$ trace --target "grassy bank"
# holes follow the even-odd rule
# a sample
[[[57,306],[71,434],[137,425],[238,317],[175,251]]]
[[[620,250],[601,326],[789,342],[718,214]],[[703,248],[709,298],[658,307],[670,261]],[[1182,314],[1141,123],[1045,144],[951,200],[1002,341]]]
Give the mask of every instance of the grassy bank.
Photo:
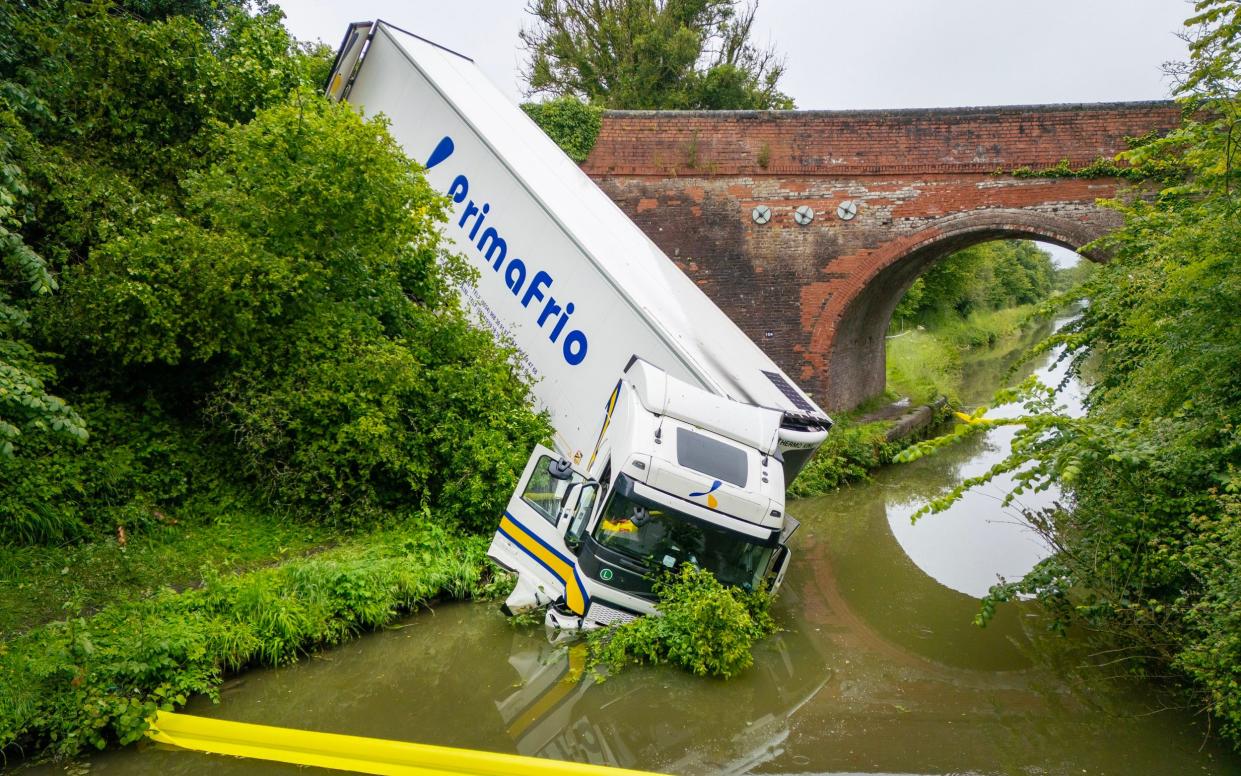
[[[950,402],[925,431],[932,433],[949,414],[960,393],[963,355],[971,349],[996,345],[1036,322],[1037,305],[1022,305],[1000,310],[975,312],[965,317],[947,314],[930,317],[925,325],[907,329],[887,340],[887,389],[885,395],[850,413],[835,415],[836,425],[813,459],[786,491],[790,497],[805,498],[829,492],[849,483],[866,479],[873,470],[892,462],[894,456],[913,439],[890,441],[887,437],[892,422],[886,420],[866,421],[869,411],[906,396],[913,405],[931,404],[943,395]]]
[[[381,627],[437,597],[483,597],[505,582],[495,578],[485,557],[486,537],[457,535],[437,524],[421,520],[351,538],[316,555],[229,576],[206,568],[202,585],[179,592],[165,587],[146,597],[110,604],[92,615],[43,624],[0,646],[0,749],[8,753],[45,751],[67,757],[87,748],[135,741],[144,733],[146,718],[157,709],[175,709],[197,692],[216,698],[224,674],[250,666],[286,664],[314,649],[337,644],[361,632]]]
[[[991,346],[1040,320],[1035,316],[1039,306],[1032,304],[997,310],[974,312],[967,316],[944,315],[931,318],[922,325],[892,335],[886,342],[888,391],[891,395],[908,397],[915,403],[927,403],[940,396],[945,396],[954,403],[960,395],[962,354],[972,349]]]
[[[94,541],[64,545],[0,545],[0,639],[7,639],[30,628],[65,617],[67,613],[94,612],[107,606],[147,597],[164,588],[183,589],[200,584],[204,565],[226,573],[236,573],[297,557],[336,542],[341,534],[320,525],[282,520],[265,511],[252,509],[223,510],[211,520],[167,517],[166,522],[126,532],[124,545],[117,536],[106,536]]]
[[[836,424],[809,464],[788,487],[787,496],[794,498],[805,498],[829,492],[848,483],[866,479],[871,471],[892,461],[893,456],[903,447],[903,443],[887,441],[886,436],[890,423],[886,421],[859,423],[850,416],[835,418]]]

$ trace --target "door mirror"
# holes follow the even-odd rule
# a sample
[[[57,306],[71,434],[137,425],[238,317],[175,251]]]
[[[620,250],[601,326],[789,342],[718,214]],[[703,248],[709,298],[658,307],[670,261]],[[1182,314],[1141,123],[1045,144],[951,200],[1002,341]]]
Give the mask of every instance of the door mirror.
[[[567,480],[571,479],[573,475],[572,465],[567,459],[560,459],[549,462],[547,469],[548,473],[554,478],[558,480]]]
[[[569,470],[567,477],[556,477],[553,472],[558,461],[547,454],[542,454],[539,461],[526,477],[522,491],[521,499],[536,510],[540,516],[553,526],[557,526],[564,506],[568,501],[568,497],[584,479],[579,473]]]

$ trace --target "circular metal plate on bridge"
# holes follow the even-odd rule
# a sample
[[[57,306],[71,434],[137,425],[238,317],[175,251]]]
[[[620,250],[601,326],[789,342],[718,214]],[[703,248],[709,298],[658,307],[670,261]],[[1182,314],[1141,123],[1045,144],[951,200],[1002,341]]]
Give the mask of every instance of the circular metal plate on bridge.
[[[847,221],[851,220],[857,215],[858,207],[857,203],[851,200],[845,200],[840,203],[836,209],[836,213],[839,219]]]
[[[759,205],[754,207],[751,214],[754,222],[760,225],[768,223],[773,215],[770,207],[765,205]]]
[[[815,212],[811,206],[803,205],[796,208],[794,212],[794,219],[798,225],[807,225],[811,223],[815,216]]]

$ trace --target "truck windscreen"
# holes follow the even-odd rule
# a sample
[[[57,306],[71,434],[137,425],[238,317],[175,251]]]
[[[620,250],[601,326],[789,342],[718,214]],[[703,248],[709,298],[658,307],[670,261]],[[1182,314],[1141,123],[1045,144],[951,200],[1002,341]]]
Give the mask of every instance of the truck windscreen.
[[[598,543],[637,561],[655,573],[676,568],[685,562],[708,569],[724,584],[752,590],[760,583],[774,549],[748,541],[744,536],[697,521],[665,505],[636,496],[614,492],[592,536]]]

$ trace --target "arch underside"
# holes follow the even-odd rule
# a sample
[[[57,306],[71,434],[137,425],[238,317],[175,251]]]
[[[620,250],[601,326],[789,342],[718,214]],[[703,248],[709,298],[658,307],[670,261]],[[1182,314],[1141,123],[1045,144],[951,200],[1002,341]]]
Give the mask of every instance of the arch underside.
[[[974,245],[1000,239],[1031,239],[1054,244],[1076,251],[1092,261],[1104,261],[1105,257],[1082,252],[1081,248],[1106,233],[1111,225],[1076,221],[1050,215],[1020,211],[976,212],[946,219],[919,233],[912,246],[904,246],[897,255],[877,255],[867,278],[855,294],[836,305],[836,322],[826,361],[828,368],[824,396],[827,406],[837,409],[851,408],[884,391],[886,382],[885,337],[895,308],[916,279],[949,255]]]

